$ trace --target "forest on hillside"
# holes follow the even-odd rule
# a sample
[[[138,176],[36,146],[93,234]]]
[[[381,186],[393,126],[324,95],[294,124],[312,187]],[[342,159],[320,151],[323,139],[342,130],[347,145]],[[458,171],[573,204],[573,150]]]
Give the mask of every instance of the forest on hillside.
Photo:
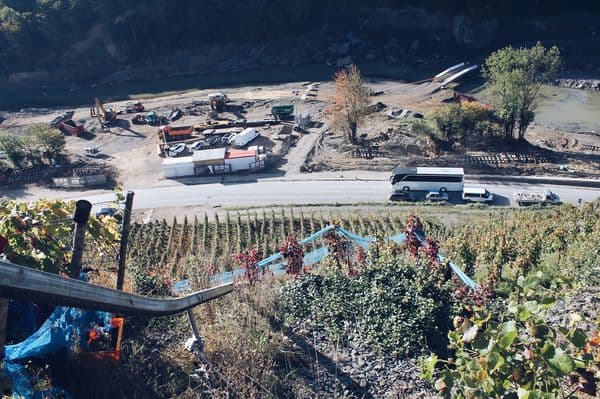
[[[262,43],[328,27],[345,29],[360,18],[367,21],[372,10],[386,8],[397,10],[413,7],[423,7],[430,13],[444,13],[450,15],[466,15],[476,21],[492,17],[529,15],[544,16],[561,15],[567,13],[600,13],[600,3],[589,1],[566,2],[559,0],[534,0],[525,2],[514,0],[477,1],[467,0],[449,2],[442,0],[404,0],[400,1],[380,0],[369,2],[332,0],[324,7],[322,2],[314,0],[257,0],[251,1],[217,0],[212,1],[162,0],[145,1],[119,0],[107,2],[99,0],[0,0],[0,77],[16,71],[78,66],[84,57],[88,62],[117,62],[121,59],[142,57],[147,60],[159,56],[169,55],[205,44]],[[82,53],[81,48],[91,49]]]

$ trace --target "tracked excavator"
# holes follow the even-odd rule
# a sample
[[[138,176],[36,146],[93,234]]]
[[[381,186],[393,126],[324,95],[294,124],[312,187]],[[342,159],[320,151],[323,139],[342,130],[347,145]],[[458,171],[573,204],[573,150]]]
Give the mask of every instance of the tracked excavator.
[[[100,99],[96,98],[94,106],[90,108],[90,113],[91,117],[97,118],[103,128],[114,124],[117,118],[117,112],[112,109],[113,108],[106,110],[103,103]]]

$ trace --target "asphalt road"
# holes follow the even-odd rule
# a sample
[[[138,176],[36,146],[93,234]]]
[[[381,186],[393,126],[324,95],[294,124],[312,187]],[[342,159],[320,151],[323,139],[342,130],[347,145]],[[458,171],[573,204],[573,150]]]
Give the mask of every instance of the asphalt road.
[[[144,209],[170,207],[205,206],[240,207],[258,205],[281,205],[322,204],[370,202],[386,202],[391,188],[389,181],[299,181],[263,180],[263,181],[243,183],[222,183],[195,185],[181,185],[165,187],[139,188],[135,190],[134,209]],[[475,184],[486,188],[495,195],[494,205],[513,205],[512,196],[513,192],[518,190],[551,189],[565,203],[577,204],[579,199],[586,202],[600,197],[600,189],[568,186],[560,186],[502,182],[495,184]],[[115,195],[111,193],[99,194],[92,192],[84,193],[54,192],[53,198],[86,198],[94,204],[113,200]],[[459,193],[450,193],[452,203],[462,203]]]

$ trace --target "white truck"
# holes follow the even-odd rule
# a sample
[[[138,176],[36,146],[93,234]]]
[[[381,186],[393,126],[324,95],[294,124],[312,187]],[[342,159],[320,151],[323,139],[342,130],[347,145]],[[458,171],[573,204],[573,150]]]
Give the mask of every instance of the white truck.
[[[256,128],[247,128],[241,132],[232,134],[228,139],[228,143],[237,147],[242,147],[246,145],[260,135],[259,134]]]
[[[551,191],[547,189],[541,190],[532,190],[520,191],[514,192],[513,197],[515,202],[520,206],[525,206],[539,204],[560,204],[560,199],[556,194]]]

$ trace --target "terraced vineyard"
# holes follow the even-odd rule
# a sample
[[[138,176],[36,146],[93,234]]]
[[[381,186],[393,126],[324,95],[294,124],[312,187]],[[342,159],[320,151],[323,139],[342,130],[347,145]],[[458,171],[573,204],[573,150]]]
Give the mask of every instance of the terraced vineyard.
[[[198,256],[209,262],[213,271],[226,271],[232,269],[231,257],[250,247],[258,248],[264,257],[276,252],[289,233],[295,232],[300,240],[330,224],[336,224],[360,235],[385,237],[401,231],[409,211],[388,210],[362,213],[335,211],[315,211],[305,212],[292,209],[270,209],[256,212],[229,212],[209,218],[205,213],[204,217],[180,221],[175,219],[170,223],[165,220],[144,224],[133,224],[131,234],[130,257],[136,260],[142,268],[150,268],[159,265],[174,270],[184,260],[191,256]],[[426,219],[424,223],[427,233],[439,239],[445,237],[447,232],[444,226]],[[320,246],[322,242],[317,241],[315,245]]]

